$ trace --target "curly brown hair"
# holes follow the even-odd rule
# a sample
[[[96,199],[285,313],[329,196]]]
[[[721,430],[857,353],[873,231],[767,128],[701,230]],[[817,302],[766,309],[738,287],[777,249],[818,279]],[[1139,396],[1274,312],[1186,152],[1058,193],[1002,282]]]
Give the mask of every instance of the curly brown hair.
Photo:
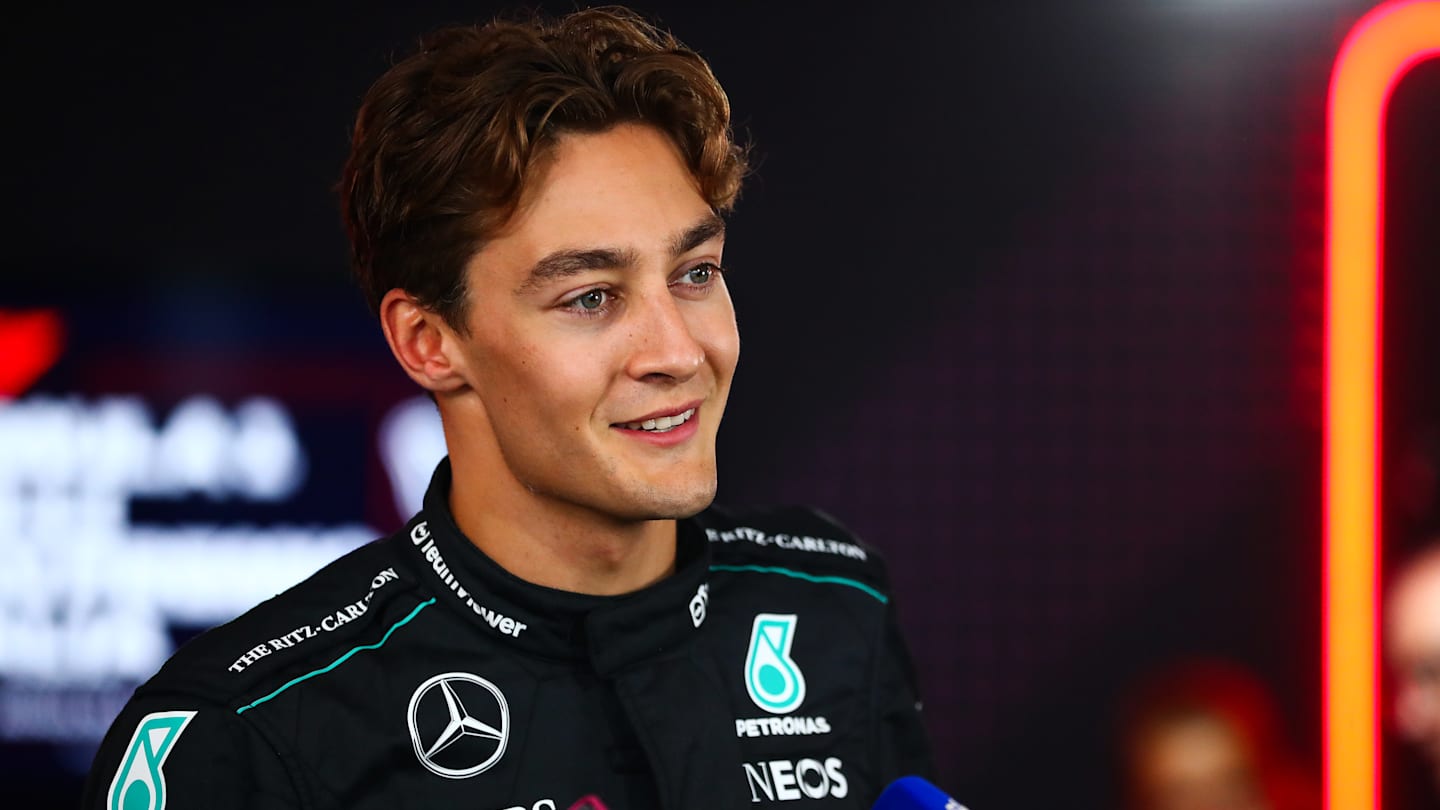
[[[732,208],[746,170],[746,150],[733,140],[728,99],[704,59],[627,8],[607,7],[580,11],[558,19],[497,20],[482,26],[446,28],[424,37],[417,52],[393,65],[367,91],[357,117],[350,152],[339,185],[342,214],[351,245],[353,271],[373,311],[388,291],[400,287],[463,333],[466,307],[466,264],[515,210],[532,169],[561,133],[598,133],[620,123],[641,122],[658,128],[677,145],[707,202],[721,214]]]

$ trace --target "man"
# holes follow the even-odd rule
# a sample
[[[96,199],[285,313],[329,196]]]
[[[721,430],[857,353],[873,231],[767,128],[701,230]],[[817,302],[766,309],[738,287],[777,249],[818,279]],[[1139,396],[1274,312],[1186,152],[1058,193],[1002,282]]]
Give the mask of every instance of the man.
[[[1274,696],[1255,674],[1235,663],[1221,660],[1194,659],[1175,663],[1146,677],[1128,694],[1120,725],[1121,772],[1127,807],[1138,810],[1310,810],[1321,805],[1320,786],[1287,738]]]
[[[1440,543],[1434,543],[1401,568],[1388,597],[1385,633],[1385,646],[1395,679],[1395,720],[1398,731],[1424,758],[1431,768],[1436,787],[1440,790]]]
[[[450,456],[435,473],[422,510],[399,532],[342,558],[294,588],[188,645],[131,699],[96,756],[85,807],[526,808],[727,808],[795,801],[813,807],[867,807],[890,779],[929,768],[913,673],[896,627],[885,571],[874,553],[825,516],[802,508],[736,512],[709,507],[716,489],[715,440],[738,356],[738,335],[722,268],[725,221],[744,174],[744,152],[731,140],[727,99],[703,60],[626,11],[596,9],[551,22],[442,31],[382,76],[364,98],[341,188],[356,270],[400,366],[437,401]]]

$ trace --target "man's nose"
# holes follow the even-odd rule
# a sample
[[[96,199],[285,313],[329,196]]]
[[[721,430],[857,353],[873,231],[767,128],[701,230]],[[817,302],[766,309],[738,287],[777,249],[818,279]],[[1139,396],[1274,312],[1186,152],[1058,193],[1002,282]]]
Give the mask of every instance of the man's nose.
[[[643,298],[631,324],[633,349],[628,366],[629,374],[636,379],[669,379],[679,382],[691,379],[705,362],[705,353],[679,303],[667,288],[662,291],[648,295]]]

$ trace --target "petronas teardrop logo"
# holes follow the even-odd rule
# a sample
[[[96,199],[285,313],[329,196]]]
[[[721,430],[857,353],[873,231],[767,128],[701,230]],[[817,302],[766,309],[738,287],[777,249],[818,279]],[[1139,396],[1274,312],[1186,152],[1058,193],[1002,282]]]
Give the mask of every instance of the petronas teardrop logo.
[[[755,616],[745,667],[745,681],[748,694],[757,707],[774,714],[788,714],[798,708],[805,700],[806,686],[803,674],[791,656],[791,651],[798,619],[796,615],[762,614]]]
[[[195,714],[194,710],[151,713],[142,718],[134,733],[109,790],[107,805],[108,810],[164,810],[166,798],[163,764],[178,738]]]

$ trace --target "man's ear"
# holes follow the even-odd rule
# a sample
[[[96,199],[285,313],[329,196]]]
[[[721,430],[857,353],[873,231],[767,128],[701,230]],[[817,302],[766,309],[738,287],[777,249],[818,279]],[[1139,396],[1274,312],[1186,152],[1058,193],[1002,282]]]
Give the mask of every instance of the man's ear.
[[[440,315],[422,305],[409,293],[397,288],[389,291],[380,302],[379,313],[382,329],[392,352],[402,368],[417,384],[433,393],[452,392],[467,385],[462,357],[458,350],[458,340],[454,332]]]

